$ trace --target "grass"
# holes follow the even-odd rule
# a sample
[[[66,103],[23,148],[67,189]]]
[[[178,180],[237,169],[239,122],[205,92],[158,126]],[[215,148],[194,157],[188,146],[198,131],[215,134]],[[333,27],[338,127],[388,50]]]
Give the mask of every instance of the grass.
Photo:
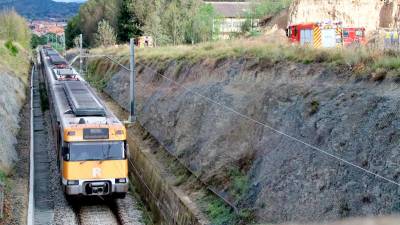
[[[146,207],[142,201],[137,201],[137,205],[138,207],[142,212],[142,217],[140,221],[141,222],[146,225],[154,225],[153,216],[150,210]],[[130,181],[129,186],[131,193],[136,199],[141,199],[140,195],[138,193],[140,192],[136,189],[139,185],[135,183],[136,180],[132,177],[130,177]]]
[[[229,175],[231,180],[230,191],[231,195],[237,200],[240,200],[243,196],[249,189],[250,183],[249,185],[249,180],[247,176],[244,172],[238,170],[238,168],[234,167],[236,168],[232,168],[229,172]]]
[[[229,206],[225,204],[222,200],[212,195],[211,195],[204,197],[202,200],[202,204],[204,208],[204,210],[207,214],[211,221],[211,224],[216,225],[224,225],[237,224],[237,218],[235,214]]]
[[[317,100],[313,100],[310,104],[310,113],[308,114],[312,115],[318,112],[320,105],[320,104]]]
[[[7,176],[5,172],[1,170],[0,171],[0,183],[4,183],[6,180]]]
[[[23,49],[22,46],[17,43],[3,42],[5,41],[0,40],[0,70],[12,71],[18,77],[26,84],[27,84],[30,65],[29,58],[30,53]]]

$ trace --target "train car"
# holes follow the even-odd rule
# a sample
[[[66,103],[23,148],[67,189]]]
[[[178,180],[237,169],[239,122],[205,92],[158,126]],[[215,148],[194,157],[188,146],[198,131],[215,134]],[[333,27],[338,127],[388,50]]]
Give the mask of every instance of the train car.
[[[128,190],[128,160],[127,162],[128,146],[126,140],[126,130],[124,125],[108,110],[86,82],[71,68],[67,66],[60,69],[57,65],[62,65],[57,62],[63,60],[52,60],[48,50],[44,49],[40,52],[43,69],[45,73],[51,108],[54,135],[56,139],[56,148],[61,182],[63,190],[68,197],[75,196],[109,196],[121,198],[125,197]],[[75,74],[67,79],[64,74],[69,74],[71,73]],[[69,68],[73,72],[66,72]]]

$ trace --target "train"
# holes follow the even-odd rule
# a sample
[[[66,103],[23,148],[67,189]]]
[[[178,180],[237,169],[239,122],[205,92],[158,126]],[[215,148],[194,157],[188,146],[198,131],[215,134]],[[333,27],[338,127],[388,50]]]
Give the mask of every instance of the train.
[[[128,157],[129,151],[125,126],[105,105],[95,93],[84,79],[57,51],[50,47],[41,46],[38,51],[38,63],[42,71],[48,96],[52,127],[57,155],[57,162],[62,189],[68,199],[75,199],[79,196],[99,196],[117,198],[125,198],[129,186],[128,167]]]

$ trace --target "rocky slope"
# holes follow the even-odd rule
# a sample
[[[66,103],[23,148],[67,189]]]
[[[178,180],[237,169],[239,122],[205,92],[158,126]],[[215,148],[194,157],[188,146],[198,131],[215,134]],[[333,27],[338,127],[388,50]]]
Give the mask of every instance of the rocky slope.
[[[382,0],[334,0],[330,1],[310,0],[294,0],[290,8],[289,17],[289,23],[295,24],[297,23],[321,21],[331,20],[336,21],[342,21],[345,26],[365,27],[368,31],[372,31],[380,27],[394,27],[396,23],[396,18],[398,11],[397,1],[393,0],[384,1]]]
[[[276,63],[264,60],[242,58],[235,59],[192,61],[148,61],[138,65],[138,111],[140,123],[171,151],[179,157],[206,181],[242,209],[249,209],[257,222],[318,221],[357,216],[391,214],[400,212],[399,188],[395,185],[374,177],[306,146],[304,142],[345,159],[359,166],[398,182],[400,181],[400,161],[398,147],[400,142],[399,85],[389,77],[382,82],[370,81],[368,77],[353,76],[349,70],[328,68],[321,64],[305,64],[283,61]],[[105,91],[124,107],[128,108],[129,76],[123,69],[115,74],[107,84]],[[188,88],[182,88],[169,80],[162,77],[159,72]],[[301,141],[296,141],[272,130],[269,126]],[[219,104],[232,108],[227,109]]]
[[[0,171],[8,173],[12,168],[18,157],[14,147],[17,142],[17,136],[19,129],[19,113],[25,101],[26,95],[26,89],[28,81],[29,56],[25,50],[20,49],[18,54],[15,55],[10,53],[8,49],[4,47],[4,43],[0,40],[0,94],[0,127],[2,128],[2,132],[0,132]]]
[[[17,156],[14,147],[17,141],[16,136],[18,132],[19,128],[19,112],[23,104],[25,97],[25,84],[11,72],[0,71],[0,93],[2,93],[0,96],[0,126],[4,130],[0,134],[0,168],[4,171],[9,171],[16,160]]]

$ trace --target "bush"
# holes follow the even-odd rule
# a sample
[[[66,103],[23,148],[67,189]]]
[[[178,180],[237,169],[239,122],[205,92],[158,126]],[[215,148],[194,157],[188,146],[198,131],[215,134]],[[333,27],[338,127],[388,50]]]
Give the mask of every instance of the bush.
[[[10,40],[5,43],[5,47],[9,50],[11,55],[15,56],[17,55],[19,51],[17,47],[15,46],[11,40]]]

